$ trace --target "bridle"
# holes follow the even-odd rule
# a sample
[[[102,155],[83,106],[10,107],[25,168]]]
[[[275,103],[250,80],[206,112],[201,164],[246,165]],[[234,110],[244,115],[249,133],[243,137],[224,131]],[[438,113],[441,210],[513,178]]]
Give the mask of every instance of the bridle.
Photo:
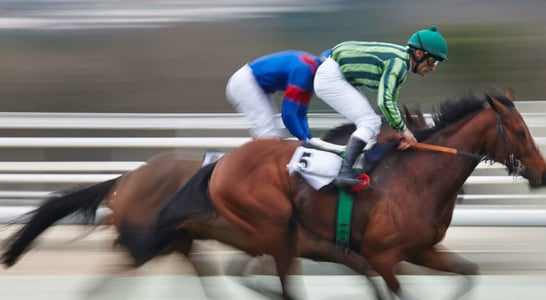
[[[513,175],[516,176],[521,174],[525,169],[525,165],[523,165],[519,159],[516,159],[514,153],[510,151],[510,148],[507,140],[506,133],[504,127],[502,123],[502,116],[496,111],[496,118],[497,130],[498,134],[496,135],[495,140],[493,146],[497,145],[499,135],[501,138],[502,144],[507,155],[507,159],[497,159],[487,154],[484,160],[492,163],[496,161],[500,162],[507,166],[509,175]]]
[[[496,158],[488,153],[486,154],[478,154],[460,150],[454,148],[434,145],[419,142],[411,145],[411,147],[419,150],[423,150],[440,152],[463,156],[470,158],[479,162],[483,161],[492,163],[496,162],[500,162],[507,166],[509,175],[513,175],[516,176],[521,174],[525,169],[525,165],[523,165],[519,159],[516,159],[514,153],[510,151],[510,149],[503,124],[502,123],[502,117],[497,111],[495,113],[497,132],[493,145],[493,149],[498,144],[499,136],[507,157],[506,159],[502,159]]]

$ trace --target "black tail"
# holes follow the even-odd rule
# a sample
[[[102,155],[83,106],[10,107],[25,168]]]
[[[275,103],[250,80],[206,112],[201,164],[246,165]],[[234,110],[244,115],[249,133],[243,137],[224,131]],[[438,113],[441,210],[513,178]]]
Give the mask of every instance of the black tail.
[[[176,229],[176,225],[185,220],[192,217],[208,215],[216,212],[208,194],[208,183],[216,162],[203,167],[168,199],[159,210],[156,223],[151,229],[139,229],[128,223],[121,224],[119,240],[118,240],[121,245],[125,246],[137,265],[141,265],[157,255],[165,251],[167,247],[182,236],[187,236],[186,232],[181,232]]]
[[[48,199],[39,207],[35,210],[29,213],[31,219],[17,232],[9,238],[7,244],[3,247],[7,248],[2,256],[2,263],[7,267],[14,265],[18,259],[32,241],[44,231],[56,222],[65,217],[74,213],[82,213],[87,223],[94,221],[96,211],[106,195],[115,183],[119,177],[117,178],[102,182],[79,190],[66,192],[61,195],[52,197]]]

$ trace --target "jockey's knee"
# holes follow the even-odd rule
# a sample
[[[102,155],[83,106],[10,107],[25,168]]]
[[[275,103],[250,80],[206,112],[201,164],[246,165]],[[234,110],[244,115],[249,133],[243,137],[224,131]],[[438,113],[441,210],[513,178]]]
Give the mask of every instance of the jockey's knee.
[[[380,131],[381,127],[381,119],[378,115],[374,114],[372,115],[366,116],[360,119],[356,124],[357,129],[352,135],[366,142],[370,141],[375,140]]]

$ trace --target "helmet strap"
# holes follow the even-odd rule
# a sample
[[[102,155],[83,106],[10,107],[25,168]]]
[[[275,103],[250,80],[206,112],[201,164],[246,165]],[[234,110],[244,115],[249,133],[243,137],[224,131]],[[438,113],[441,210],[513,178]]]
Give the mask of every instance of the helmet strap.
[[[413,74],[414,73],[417,73],[417,69],[420,64],[425,60],[425,56],[421,57],[421,59],[418,59],[415,54],[415,49],[410,49],[409,52],[415,62],[416,62],[412,69]]]

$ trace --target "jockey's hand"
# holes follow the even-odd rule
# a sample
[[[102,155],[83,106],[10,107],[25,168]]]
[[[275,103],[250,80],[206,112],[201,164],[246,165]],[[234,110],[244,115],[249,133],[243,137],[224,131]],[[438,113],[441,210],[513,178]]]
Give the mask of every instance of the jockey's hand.
[[[408,149],[411,145],[417,143],[417,141],[414,136],[412,132],[408,129],[406,129],[401,135],[402,140],[401,140],[399,145],[398,148],[400,150],[404,150]]]

